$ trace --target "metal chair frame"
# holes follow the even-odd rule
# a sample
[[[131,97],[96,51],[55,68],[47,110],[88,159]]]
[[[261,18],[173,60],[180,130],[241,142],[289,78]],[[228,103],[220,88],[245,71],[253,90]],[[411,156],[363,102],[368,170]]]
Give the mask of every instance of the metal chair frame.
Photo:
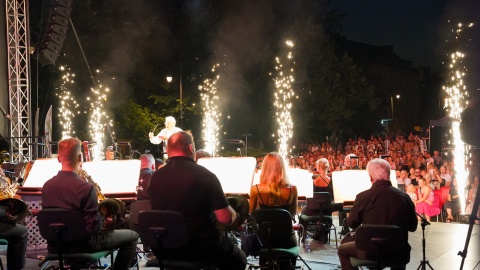
[[[49,253],[39,265],[41,269],[45,269],[50,261],[59,260],[59,265],[58,269],[62,270],[66,269],[65,264],[65,259],[77,266],[83,266],[87,262],[89,269],[104,269],[109,268],[101,265],[100,258],[110,256],[111,260],[111,265],[113,265],[113,250],[109,250],[91,253],[74,252],[72,253],[64,250],[68,248],[70,243],[81,241],[90,234],[85,230],[85,220],[79,211],[67,209],[55,208],[43,208],[38,214],[38,223],[41,236],[49,242],[56,242],[58,251],[55,253]],[[97,264],[92,266],[92,263]]]

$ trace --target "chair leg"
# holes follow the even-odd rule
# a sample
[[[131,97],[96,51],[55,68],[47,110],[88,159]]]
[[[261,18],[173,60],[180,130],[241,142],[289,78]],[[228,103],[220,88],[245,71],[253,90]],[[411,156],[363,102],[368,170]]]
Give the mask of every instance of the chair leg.
[[[299,255],[298,256],[298,257],[309,270],[312,270],[303,258]]]

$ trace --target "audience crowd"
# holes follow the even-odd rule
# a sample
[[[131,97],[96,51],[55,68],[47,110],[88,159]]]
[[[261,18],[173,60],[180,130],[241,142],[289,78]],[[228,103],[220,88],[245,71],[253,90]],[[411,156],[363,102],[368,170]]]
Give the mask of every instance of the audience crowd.
[[[301,168],[317,174],[315,162],[320,159],[328,160],[330,172],[348,169],[345,163],[345,156],[354,154],[358,158],[358,168],[365,169],[369,161],[375,158],[385,158],[395,172],[399,188],[408,193],[416,205],[416,211],[422,214],[429,221],[431,216],[436,216],[443,207],[446,222],[451,222],[456,214],[461,210],[454,170],[454,161],[448,151],[432,150],[428,148],[428,139],[419,137],[412,132],[406,136],[398,134],[383,136],[376,136],[372,135],[368,138],[357,137],[348,139],[345,144],[334,147],[329,142],[305,143],[300,144],[296,154],[289,156],[289,166],[293,168]],[[473,151],[469,154],[469,159],[465,163],[469,172],[464,191],[465,196],[466,214],[470,214],[478,185],[479,168],[477,160],[479,154]],[[258,157],[257,162],[258,168],[261,168],[262,157]],[[422,179],[424,183],[424,188],[418,186]],[[332,179],[333,184],[336,179]]]

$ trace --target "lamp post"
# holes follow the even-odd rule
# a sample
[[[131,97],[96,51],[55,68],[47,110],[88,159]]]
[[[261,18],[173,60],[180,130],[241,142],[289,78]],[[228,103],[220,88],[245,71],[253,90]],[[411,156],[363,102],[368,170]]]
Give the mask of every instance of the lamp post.
[[[179,91],[180,109],[180,127],[183,128],[183,93],[182,76],[182,70],[180,67],[180,72],[179,87]],[[173,79],[173,77],[171,76],[167,76],[166,79],[168,83],[171,83]]]
[[[390,98],[391,106],[391,113],[392,125],[393,127],[394,115],[394,98],[393,94]],[[395,99],[399,99],[400,97],[401,96],[397,94],[395,97],[397,98]]]

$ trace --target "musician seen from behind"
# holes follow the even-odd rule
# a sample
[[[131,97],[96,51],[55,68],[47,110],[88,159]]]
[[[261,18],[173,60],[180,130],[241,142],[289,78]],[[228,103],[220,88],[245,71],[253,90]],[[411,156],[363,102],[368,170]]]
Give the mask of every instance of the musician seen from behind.
[[[28,232],[25,226],[22,225],[10,220],[8,216],[9,215],[6,208],[0,207],[0,239],[4,239],[8,241],[7,252],[6,256],[7,258],[7,269],[12,270],[16,270],[23,269],[26,261],[25,257],[28,240]],[[3,170],[0,167],[0,177],[5,177],[3,174]]]
[[[149,154],[143,154],[140,157],[141,166],[138,186],[137,193],[137,201],[143,200],[147,200],[149,199],[148,194],[148,189],[150,181],[150,179],[156,168],[156,163],[154,158],[153,155]]]
[[[152,131],[151,133],[150,131],[149,136],[150,142],[153,144],[159,144],[163,142],[163,152],[165,157],[167,158],[166,150],[168,142],[169,137],[174,134],[178,132],[182,131],[182,129],[175,126],[176,122],[175,118],[171,116],[167,116],[166,118],[165,116],[165,128],[160,131],[155,137]]]
[[[108,160],[115,160],[115,151],[114,146],[108,146],[105,152],[105,159]]]
[[[265,156],[262,163],[262,167],[260,175],[260,183],[251,187],[249,204],[251,212],[258,208],[281,208],[290,212],[292,219],[296,216],[298,204],[298,196],[297,187],[290,184],[289,180],[286,173],[286,169],[283,158],[277,152],[271,152]]]
[[[97,192],[94,185],[80,178],[78,174],[81,167],[82,156],[81,149],[81,142],[75,138],[70,138],[62,140],[58,144],[58,160],[61,164],[61,171],[55,176],[46,182],[43,187],[42,194],[42,208],[59,208],[77,210],[83,215],[86,223],[86,230],[92,234],[86,238],[81,245],[77,244],[75,246],[79,252],[95,252],[107,250],[118,249],[113,268],[117,270],[127,270],[134,255],[139,236],[136,232],[129,230],[117,230],[109,231],[103,230],[104,219],[98,210],[98,201]]]
[[[172,210],[182,213],[185,218],[190,236],[190,244],[180,251],[174,250],[164,250],[163,257],[172,259],[179,258],[183,260],[198,260],[210,262],[219,269],[232,270],[244,270],[246,266],[246,256],[231,240],[216,228],[216,221],[228,226],[234,223],[237,217],[237,213],[228,203],[219,180],[215,175],[207,169],[195,163],[194,158],[195,149],[192,137],[188,133],[181,131],[172,135],[168,140],[167,152],[169,160],[164,167],[153,174],[150,180],[150,186],[148,190],[152,210]],[[153,250],[158,258],[158,251]]]
[[[399,262],[405,265],[410,261],[410,252],[411,248],[408,242],[408,231],[414,232],[417,227],[417,221],[414,204],[408,194],[392,186],[390,179],[390,164],[385,160],[377,158],[370,161],[367,165],[367,171],[370,176],[372,184],[371,188],[358,194],[356,198],[347,221],[349,227],[355,229],[362,224],[391,225],[399,226],[404,231],[404,243],[398,243],[399,249],[391,254],[386,253],[386,257]],[[350,262],[350,257],[355,257],[361,259],[365,259],[376,260],[363,251],[357,249],[354,241],[349,241],[341,244],[338,250],[338,254],[342,269],[346,270],[355,269]],[[394,269],[405,269],[403,268],[391,268]]]

